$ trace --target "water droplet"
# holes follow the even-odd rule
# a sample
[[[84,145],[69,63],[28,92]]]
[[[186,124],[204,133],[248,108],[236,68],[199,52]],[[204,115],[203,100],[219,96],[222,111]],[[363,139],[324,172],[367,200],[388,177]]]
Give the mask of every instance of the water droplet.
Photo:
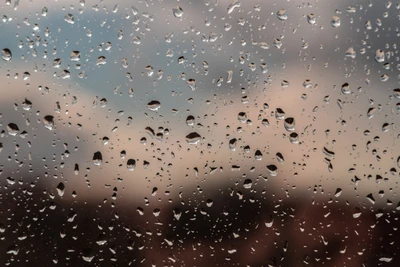
[[[282,9],[278,11],[277,14],[277,18],[283,21],[284,21],[288,19],[287,12],[285,9]]]
[[[345,55],[345,57],[348,57],[354,59],[356,56],[356,52],[353,47],[351,47],[347,49]]]
[[[316,22],[316,18],[314,14],[312,13],[311,13],[307,15],[307,20],[309,24],[314,25]]]
[[[96,65],[102,65],[106,64],[106,57],[104,56],[99,56],[97,60],[96,61]]]
[[[64,194],[65,190],[65,186],[61,181],[57,186],[56,188],[58,193],[58,195],[62,197]]]
[[[69,71],[67,70],[63,70],[61,74],[61,78],[64,79],[69,79],[71,76]]]
[[[291,143],[296,144],[298,143],[298,134],[294,132],[293,132],[289,135],[289,139]]]
[[[284,120],[284,126],[287,131],[291,132],[295,130],[295,122],[294,118],[290,117],[289,117]]]
[[[277,176],[277,174],[278,168],[274,165],[269,165],[266,167],[269,174],[269,175],[273,176]]]
[[[275,115],[276,119],[281,120],[285,118],[285,112],[280,108],[276,108]]]
[[[160,102],[156,100],[154,100],[150,101],[147,105],[147,108],[152,111],[156,111],[161,107],[161,103]]]
[[[237,147],[237,140],[238,139],[234,138],[230,140],[229,143],[229,148],[231,151],[235,151]]]
[[[277,153],[276,154],[276,158],[278,162],[282,164],[283,162],[284,164],[284,159],[283,155],[279,152]]]
[[[54,121],[54,117],[50,115],[48,115],[43,118],[43,122],[46,129],[50,130],[54,130],[55,125]]]
[[[99,166],[101,165],[103,157],[102,159],[102,155],[100,151],[99,151],[94,153],[93,159],[92,161],[94,165]]]
[[[67,23],[72,24],[74,24],[74,16],[72,14],[69,14],[65,15],[64,19]]]
[[[13,123],[9,123],[7,126],[8,134],[12,136],[16,136],[18,134],[19,130],[18,126],[16,125],[18,124]]]
[[[346,95],[350,94],[351,93],[350,89],[350,85],[348,83],[344,83],[341,88],[341,92]]]
[[[252,180],[250,179],[246,179],[243,183],[243,187],[246,189],[251,189],[251,188],[253,184]]]
[[[225,82],[230,83],[231,83],[233,75],[233,71],[232,70],[228,70],[227,73],[227,81]]]
[[[70,55],[70,60],[75,62],[80,61],[80,52],[78,51],[72,51]]]
[[[339,17],[335,15],[334,17],[333,15],[331,22],[331,26],[335,28],[339,27],[341,23],[340,17]]]
[[[335,192],[335,197],[340,197],[341,193],[342,193],[342,189],[341,188],[337,188]]]
[[[323,149],[323,153],[330,158],[334,159],[335,158],[335,154],[334,152],[329,150],[325,147]]]
[[[374,115],[377,109],[378,108],[372,107],[370,109],[369,107],[367,114],[367,118],[369,119],[373,118]]]
[[[12,58],[12,53],[10,49],[6,48],[2,49],[2,54],[1,52],[3,60],[8,61],[10,61]]]
[[[187,82],[188,85],[192,91],[195,91],[196,87],[196,80],[194,79],[188,79]]]
[[[260,161],[261,159],[262,161],[263,156],[261,151],[259,150],[258,149],[255,153],[255,159]]]
[[[375,58],[376,62],[381,63],[382,61],[383,63],[385,59],[385,55],[384,51],[380,50],[382,49],[377,49],[375,53]]]
[[[32,106],[32,103],[27,99],[26,98],[22,104],[23,109],[28,111],[31,110]]]
[[[397,88],[393,90],[393,95],[396,99],[400,99],[400,88]]]
[[[389,126],[391,126],[387,123],[384,123],[382,126],[382,131],[384,132],[388,132],[389,130]]]
[[[182,18],[182,17],[184,13],[181,7],[179,6],[177,6],[173,8],[173,15],[177,18]]]
[[[189,134],[186,137],[186,141],[190,144],[192,145],[195,144],[199,143],[201,141],[201,137],[197,132],[193,132]]]
[[[371,21],[369,20],[367,21],[366,22],[364,26],[367,30],[371,30],[372,28]]]
[[[136,161],[133,159],[129,159],[127,162],[127,167],[129,171],[133,171],[135,169],[136,165]]]
[[[189,115],[186,120],[186,124],[189,126],[193,126],[195,122],[195,120],[194,116],[190,115]]]
[[[247,120],[247,114],[244,112],[239,112],[238,117],[238,119],[241,123],[245,123]]]
[[[241,6],[241,2],[238,0],[233,0],[230,5],[229,5],[227,9],[229,15],[230,14],[234,11],[234,9],[239,7]]]

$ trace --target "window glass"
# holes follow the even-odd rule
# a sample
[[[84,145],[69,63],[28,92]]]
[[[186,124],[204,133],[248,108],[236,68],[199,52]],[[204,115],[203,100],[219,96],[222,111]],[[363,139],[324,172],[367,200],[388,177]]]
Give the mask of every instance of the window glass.
[[[58,0],[4,1],[0,4],[0,58],[0,264],[6,266],[383,266],[400,266],[399,219],[400,120],[399,3],[388,1],[359,1],[181,0]]]

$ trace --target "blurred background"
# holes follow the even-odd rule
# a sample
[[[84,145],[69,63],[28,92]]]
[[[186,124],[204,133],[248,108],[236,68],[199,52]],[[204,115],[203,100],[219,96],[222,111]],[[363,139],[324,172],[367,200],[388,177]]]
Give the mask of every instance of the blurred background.
[[[398,234],[400,146],[399,115],[400,109],[398,27],[400,4],[387,1],[242,1],[221,0],[205,1],[8,1],[0,4],[1,93],[0,178],[0,263],[11,266],[71,266],[266,266],[399,266]]]

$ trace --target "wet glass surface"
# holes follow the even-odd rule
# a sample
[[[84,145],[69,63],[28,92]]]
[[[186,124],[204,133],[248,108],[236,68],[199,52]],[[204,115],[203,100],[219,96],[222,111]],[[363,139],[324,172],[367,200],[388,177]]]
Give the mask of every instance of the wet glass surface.
[[[299,1],[223,0],[175,1],[41,0],[19,1],[6,0],[1,3],[0,76],[0,262],[2,266],[372,266],[400,266],[399,228],[400,110],[399,3],[387,1]]]

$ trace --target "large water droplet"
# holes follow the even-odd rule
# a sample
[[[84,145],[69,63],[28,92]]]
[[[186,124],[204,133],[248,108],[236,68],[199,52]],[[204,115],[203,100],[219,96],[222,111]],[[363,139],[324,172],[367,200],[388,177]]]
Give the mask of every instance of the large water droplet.
[[[282,9],[278,11],[277,14],[277,18],[284,21],[287,20],[288,16],[287,15],[287,11],[284,9]]]
[[[184,13],[181,7],[179,6],[177,6],[173,8],[173,15],[177,18],[182,18],[182,17]]]
[[[50,115],[48,115],[43,118],[43,122],[46,129],[50,130],[54,130],[55,125],[54,121],[54,117]]]
[[[291,132],[295,130],[295,122],[294,118],[290,117],[289,117],[284,120],[284,126],[287,131]]]
[[[94,165],[99,166],[101,165],[103,157],[102,159],[102,155],[100,151],[99,151],[94,153],[93,159],[92,161]]]
[[[335,15],[334,17],[333,15],[331,22],[331,26],[335,28],[339,27],[341,23],[340,17],[339,17]]]
[[[200,142],[201,138],[201,137],[197,132],[193,132],[189,134],[186,137],[186,141],[190,144],[196,144]]]
[[[239,7],[241,6],[241,2],[238,0],[233,0],[230,5],[229,5],[227,9],[229,15],[230,14],[234,11],[234,9]]]
[[[156,111],[161,107],[161,103],[160,102],[156,100],[154,100],[150,101],[147,105],[147,108],[152,111]]]
[[[3,60],[8,61],[10,61],[12,58],[12,53],[10,49],[6,48],[2,49],[2,54],[1,52]]]
[[[18,134],[19,130],[18,126],[16,125],[18,124],[13,123],[9,123],[7,126],[8,134],[12,136],[16,136]]]

